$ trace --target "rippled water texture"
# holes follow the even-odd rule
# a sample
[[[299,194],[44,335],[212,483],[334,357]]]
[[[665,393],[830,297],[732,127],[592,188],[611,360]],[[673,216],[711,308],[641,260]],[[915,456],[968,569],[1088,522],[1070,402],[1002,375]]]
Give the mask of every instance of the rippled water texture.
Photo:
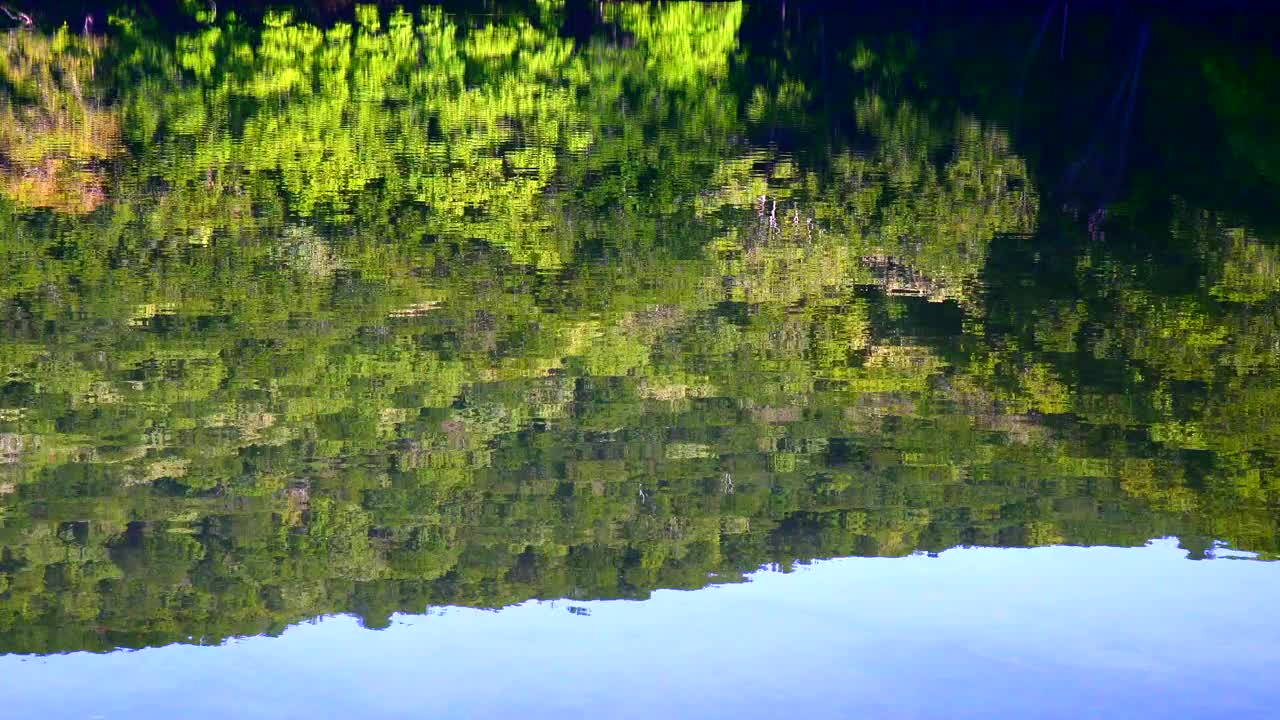
[[[366,657],[391,642],[398,663],[435,663],[437,684],[483,657],[533,658],[530,642],[593,691],[526,675],[475,712],[622,716],[870,713],[874,717],[965,717],[991,711],[1067,716],[1266,717],[1278,697],[1248,673],[1276,667],[1280,622],[1262,601],[1280,588],[1280,390],[1280,63],[1271,13],[1117,3],[917,4],[540,2],[391,7],[322,3],[263,13],[259,3],[113,3],[1,16],[0,186],[0,666],[25,679],[0,695],[52,718],[177,712],[182,696],[140,678],[172,666],[198,679],[229,662],[262,681],[302,658]],[[308,667],[310,685],[344,687],[342,703],[272,706],[259,687],[246,716],[352,716],[379,682],[354,683],[338,663]],[[816,688],[805,702],[759,691],[771,657],[887,665],[864,675],[778,673]],[[673,664],[671,704],[633,697],[665,655]],[[468,714],[465,699],[418,704],[396,692],[382,712]],[[933,690],[900,682],[918,670],[948,678]],[[603,666],[580,633],[608,639]],[[902,699],[912,692],[956,699],[956,706]],[[120,684],[108,691],[88,681],[109,668]],[[1088,643],[1100,636],[1135,638],[1130,647]],[[850,630],[862,617],[895,634]],[[432,684],[397,674],[387,688]],[[623,679],[630,647],[639,677]],[[1027,604],[1038,586],[1055,601]]]

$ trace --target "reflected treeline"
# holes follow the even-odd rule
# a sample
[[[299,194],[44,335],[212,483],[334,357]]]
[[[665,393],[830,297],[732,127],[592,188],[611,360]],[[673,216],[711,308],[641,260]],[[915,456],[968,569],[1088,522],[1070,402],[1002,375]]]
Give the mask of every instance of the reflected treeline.
[[[761,566],[848,555],[893,556],[965,545],[1136,544],[1176,534],[1193,557],[1210,557],[1218,540],[1269,557],[1280,551],[1277,495],[1280,261],[1264,213],[1125,169],[1099,194],[1052,183],[1063,167],[1027,137],[994,78],[951,93],[910,25],[896,36],[877,26],[820,40],[795,10],[765,38],[760,5],[529,2],[487,14],[364,6],[321,24],[278,12],[245,18],[191,14],[178,32],[142,12],[115,14],[105,31],[14,29],[0,63],[0,324],[0,651],[35,653],[221,639],[269,631],[327,612],[357,612],[371,627],[432,605],[502,606],[532,598],[642,598],[654,589],[732,581]],[[1230,168],[1270,183],[1264,146]],[[1262,141],[1226,123],[1227,144]]]

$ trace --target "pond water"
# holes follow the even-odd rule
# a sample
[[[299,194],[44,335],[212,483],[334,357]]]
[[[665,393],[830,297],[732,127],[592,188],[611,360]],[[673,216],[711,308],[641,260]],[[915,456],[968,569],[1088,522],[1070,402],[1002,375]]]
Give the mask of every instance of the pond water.
[[[530,602],[495,613],[459,608],[395,617],[387,631],[370,632],[346,615],[290,627],[281,637],[238,639],[215,648],[179,644],[131,652],[0,659],[6,683],[0,702],[44,716],[65,717],[487,717],[876,717],[1233,718],[1274,716],[1280,693],[1263,668],[1280,666],[1280,631],[1275,623],[1257,623],[1247,634],[1238,628],[1270,614],[1280,579],[1268,566],[1244,562],[1190,563],[1171,540],[1146,548],[957,549],[929,558],[827,560],[790,574],[760,573],[751,582],[688,592],[660,590],[644,603],[617,601]]]
[[[264,12],[258,3],[57,3],[4,31],[0,89],[0,705],[47,717],[615,716],[620,717],[1275,717],[1280,697],[1268,680],[1280,666],[1280,474],[1280,125],[1280,27],[1265,9],[1066,2],[836,8],[827,3],[611,3],[548,1],[369,7],[334,1]]]

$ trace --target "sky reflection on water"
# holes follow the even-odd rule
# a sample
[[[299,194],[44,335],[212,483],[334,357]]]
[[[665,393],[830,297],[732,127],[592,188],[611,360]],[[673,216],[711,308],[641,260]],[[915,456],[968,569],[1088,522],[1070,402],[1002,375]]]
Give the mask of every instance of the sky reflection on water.
[[[826,560],[788,574],[761,571],[746,583],[691,592],[660,591],[647,601],[531,602],[498,612],[451,608],[421,616],[397,616],[385,631],[364,630],[348,615],[293,626],[278,638],[240,638],[217,648],[180,645],[99,655],[80,653],[39,658],[0,657],[0,703],[43,717],[325,718],[330,717],[855,717],[900,718],[1028,717],[1079,718],[1273,718],[1280,689],[1264,678],[1280,664],[1280,624],[1269,601],[1280,593],[1280,578],[1269,564],[1229,561],[1187,562],[1173,540],[1141,548],[956,549],[931,557]]]

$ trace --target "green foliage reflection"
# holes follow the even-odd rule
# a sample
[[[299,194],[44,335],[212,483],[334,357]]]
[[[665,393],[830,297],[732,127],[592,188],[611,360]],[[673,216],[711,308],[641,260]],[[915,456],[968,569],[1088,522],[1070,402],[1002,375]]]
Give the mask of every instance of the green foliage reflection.
[[[1037,232],[1043,210],[1030,170],[1003,130],[963,113],[929,111],[880,81],[899,70],[854,43],[863,85],[844,109],[862,144],[831,147],[821,166],[758,135],[813,98],[802,77],[738,84],[740,4],[609,4],[600,19],[611,31],[577,42],[555,32],[555,2],[525,12],[481,17],[359,8],[355,22],[322,28],[272,14],[259,25],[226,18],[174,38],[139,20],[118,20],[107,39],[22,32],[3,59],[0,349],[0,650],[38,653],[263,634],[319,613],[353,611],[380,627],[391,612],[440,604],[500,606],[531,598],[642,597],[657,587],[699,587],[768,565],[845,555],[896,555],[963,545],[1132,544],[1175,533],[1197,554],[1217,539],[1270,557],[1277,545],[1277,256],[1259,232],[1184,206],[1164,232],[1204,262],[1207,285],[1171,289],[1106,243],[1076,236],[1076,252],[1051,258]],[[1114,232],[1147,232],[1140,218],[1117,218]]]

